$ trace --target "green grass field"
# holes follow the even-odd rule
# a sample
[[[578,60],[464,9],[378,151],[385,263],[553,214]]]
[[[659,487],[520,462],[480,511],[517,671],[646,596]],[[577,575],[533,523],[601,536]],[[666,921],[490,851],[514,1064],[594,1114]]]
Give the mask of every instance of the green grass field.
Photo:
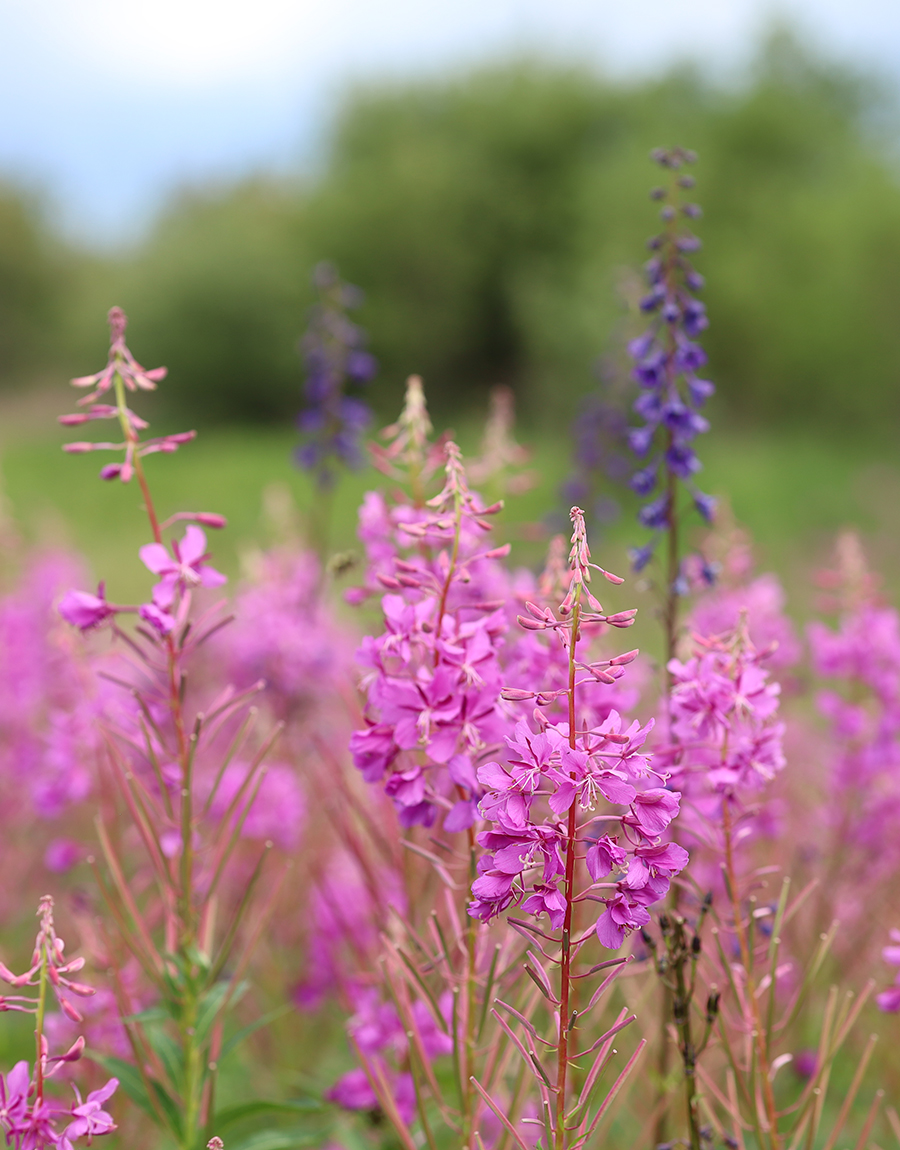
[[[794,613],[804,617],[807,582],[816,565],[828,559],[835,532],[850,525],[860,531],[889,589],[900,584],[900,465],[894,460],[871,456],[859,442],[844,443],[733,430],[712,432],[699,447],[707,468],[700,478],[704,488],[719,496],[754,539],[759,569],[777,571],[787,584]],[[143,594],[148,583],[136,550],[148,537],[137,486],[98,480],[97,473],[105,455],[66,456],[60,448],[67,436],[52,424],[52,414],[40,421],[15,413],[3,423],[1,469],[12,533],[38,545],[70,545],[85,554],[93,578],[107,577],[111,598],[121,601]],[[322,502],[311,481],[291,465],[292,429],[203,428],[197,440],[173,456],[148,458],[147,473],[162,515],[181,509],[222,511],[230,521],[226,532],[209,534],[217,563],[233,578],[240,575],[242,556],[277,536],[277,521],[292,503],[301,529]],[[518,561],[538,565],[546,543],[532,525],[563,509],[556,491],[568,468],[569,445],[565,437],[532,440],[540,482],[533,490],[510,500],[496,534],[513,539]],[[372,470],[343,476],[334,495],[329,538],[330,551],[353,548],[356,510],[364,490],[386,481]],[[595,555],[614,570],[627,571],[624,549],[646,535],[633,520],[634,501],[626,495],[622,515],[594,545]],[[627,585],[621,592],[608,592],[615,605],[625,595],[633,603],[637,588]],[[460,435],[464,448],[477,442],[476,434]]]

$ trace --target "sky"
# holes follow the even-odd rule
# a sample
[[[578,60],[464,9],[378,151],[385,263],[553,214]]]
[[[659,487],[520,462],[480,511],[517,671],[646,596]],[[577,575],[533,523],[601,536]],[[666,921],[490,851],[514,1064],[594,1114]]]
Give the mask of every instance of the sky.
[[[94,245],[113,245],[139,235],[171,191],[181,185],[225,181],[255,170],[291,171],[313,163],[342,92],[352,83],[435,74],[492,57],[532,51],[588,60],[618,75],[648,74],[684,58],[696,59],[725,78],[739,73],[763,30],[778,19],[792,23],[818,50],[900,80],[900,3],[896,0],[559,0],[247,0],[0,0],[0,174],[41,199],[60,231]]]

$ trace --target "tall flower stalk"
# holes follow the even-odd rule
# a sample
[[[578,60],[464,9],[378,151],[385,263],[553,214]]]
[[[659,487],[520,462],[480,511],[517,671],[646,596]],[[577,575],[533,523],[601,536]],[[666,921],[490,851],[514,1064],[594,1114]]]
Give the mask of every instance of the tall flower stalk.
[[[96,595],[70,590],[60,602],[61,615],[84,632],[108,625],[120,654],[113,678],[124,690],[101,724],[106,759],[147,861],[134,875],[118,850],[116,829],[101,815],[95,824],[107,872],[93,864],[115,928],[107,933],[106,948],[114,963],[113,984],[138,1077],[118,1059],[106,1059],[107,1065],[118,1066],[134,1100],[185,1150],[192,1150],[226,1124],[229,1116],[216,1103],[216,1083],[227,1011],[241,995],[253,948],[277,894],[277,879],[260,907],[253,902],[271,842],[255,859],[243,861],[241,880],[229,864],[238,857],[242,830],[265,776],[264,760],[276,733],[261,739],[254,735],[254,714],[246,708],[260,685],[239,694],[228,688],[193,714],[188,689],[191,664],[202,645],[228,621],[221,603],[195,613],[196,591],[221,586],[226,579],[209,564],[204,527],[224,527],[224,517],[211,513],[179,512],[163,521],[157,512],[141,461],[149,451],[171,451],[195,434],[145,441],[139,435],[148,425],[125,405],[125,393],[163,378],[165,369],[143,372],[125,344],[125,315],[117,308],[110,312],[112,340],[107,368],[96,376],[73,381],[77,386],[94,385],[88,413],[61,417],[65,426],[96,418],[117,418],[125,436],[123,444],[69,444],[68,450],[122,450],[123,462],[103,469],[103,478],[138,479],[153,540],[140,549],[140,559],[157,580],[146,603],[135,605],[110,604],[101,585]],[[156,1002],[150,1012],[132,1012],[121,975],[127,955],[137,962]],[[240,764],[241,780],[227,803],[217,797],[231,763]],[[166,541],[167,532],[186,520],[184,536]],[[116,406],[97,404],[99,394],[112,389]],[[126,630],[120,623],[125,615],[137,615],[136,627]]]
[[[683,567],[685,516],[693,507],[707,523],[712,520],[716,501],[696,488],[693,477],[702,468],[693,446],[695,437],[710,427],[699,411],[714,391],[714,384],[698,375],[707,357],[697,338],[708,325],[705,306],[695,296],[705,283],[688,258],[701,244],[685,223],[701,215],[699,206],[682,198],[696,182],[684,169],[697,160],[694,153],[681,148],[655,150],[651,157],[668,175],[667,185],[653,189],[651,198],[661,203],[660,216],[664,229],[647,242],[653,255],[644,267],[649,290],[640,301],[641,312],[653,317],[650,327],[627,346],[633,363],[632,377],[642,390],[633,408],[644,424],[627,431],[628,444],[640,463],[629,484],[646,501],[638,513],[639,522],[653,533],[648,541],[629,552],[635,572],[645,569],[662,542],[661,613],[666,674],[664,704],[668,715],[672,682],[668,669],[677,653],[680,625],[680,603],[689,586]],[[669,1071],[668,1025],[675,1004],[668,980],[664,984],[657,1071],[659,1082],[657,1142],[667,1141],[664,1097]],[[673,891],[673,911],[678,911],[679,889]],[[685,1073],[689,1078],[694,1071],[684,1062]],[[676,948],[681,961],[686,961],[682,948]]]
[[[518,704],[533,700],[535,731],[524,718],[507,739],[506,762],[488,762],[477,771],[486,791],[479,807],[490,827],[477,837],[486,852],[480,860],[469,913],[488,922],[515,904],[528,915],[549,918],[551,934],[520,918],[507,918],[558,971],[554,980],[535,953],[529,951],[530,973],[555,1011],[555,1035],[539,1040],[555,1049],[556,1071],[551,1080],[535,1055],[525,1065],[535,1075],[542,1098],[547,1147],[576,1150],[589,1139],[607,1108],[606,1101],[592,1114],[589,1104],[602,1067],[599,1058],[577,1092],[571,1078],[581,1059],[603,1048],[607,1034],[586,1049],[576,1050],[579,1036],[611,975],[584,1007],[575,1005],[575,983],[612,964],[614,976],[622,959],[575,968],[592,938],[616,951],[629,932],[650,922],[648,908],[666,895],[670,880],[687,863],[687,852],[661,837],[678,811],[679,793],[647,783],[666,781],[641,750],[650,729],[635,722],[626,729],[614,710],[598,727],[579,726],[579,690],[613,683],[638,652],[587,662],[578,648],[586,628],[631,626],[634,610],[607,614],[589,589],[592,569],[616,584],[623,581],[592,563],[581,508],[571,510],[573,529],[565,594],[557,610],[530,602],[518,623],[527,630],[555,634],[567,655],[567,686],[553,690],[506,687],[503,697]],[[586,930],[575,922],[578,908],[593,901],[605,909]],[[626,812],[593,813],[601,801]],[[536,1037],[533,1025],[525,1019],[526,1033]],[[630,1020],[622,1013],[615,1028]],[[645,1044],[643,1039],[626,1072]]]
[[[459,449],[451,440],[444,443],[444,485],[436,495],[425,501],[422,488],[430,427],[418,378],[413,377],[391,447],[381,450],[379,461],[384,468],[405,467],[412,485],[413,502],[396,506],[392,515],[382,503],[379,561],[373,575],[384,591],[385,634],[365,641],[359,659],[369,670],[364,680],[367,698],[366,726],[350,740],[354,761],[370,784],[382,780],[403,828],[431,827],[443,813],[443,830],[453,837],[465,833],[465,889],[474,878],[477,854],[473,830],[479,793],[472,764],[505,729],[498,655],[506,625],[499,603],[486,598],[494,567],[510,548],[485,545],[490,519],[503,505],[485,506],[469,488]],[[461,1127],[466,1146],[472,1144],[475,1097],[469,1078],[474,1068],[478,1000],[478,941],[475,921],[470,919],[463,933],[464,970],[448,972],[459,994],[458,1058],[461,1068]]]
[[[341,280],[337,269],[332,263],[322,262],[314,269],[312,280],[319,297],[311,311],[308,327],[298,344],[306,372],[305,403],[296,421],[302,440],[295,452],[296,464],[314,476],[317,489],[313,514],[321,554],[327,545],[332,492],[337,479],[336,467],[360,468],[365,460],[363,437],[371,421],[371,410],[357,392],[371,381],[377,371],[376,360],[367,349],[365,331],[351,320],[348,313],[362,304],[363,295],[360,289]]]
[[[669,176],[667,185],[653,190],[652,198],[663,203],[660,214],[664,229],[647,242],[653,254],[645,267],[649,290],[640,302],[641,311],[654,317],[648,330],[628,345],[634,364],[632,375],[642,390],[633,408],[644,424],[628,431],[628,442],[641,464],[630,483],[637,494],[647,500],[637,515],[641,524],[654,532],[648,542],[630,552],[635,571],[645,568],[663,538],[665,542],[663,596],[662,608],[666,661],[675,656],[679,624],[679,599],[686,585],[681,568],[684,547],[683,520],[692,506],[707,523],[712,520],[716,501],[696,488],[693,477],[702,468],[692,441],[710,426],[699,410],[714,391],[714,384],[698,375],[707,357],[697,338],[708,325],[705,306],[695,296],[704,283],[687,256],[701,247],[699,240],[684,223],[701,215],[697,204],[682,201],[684,191],[694,187],[694,179],[683,170],[696,159],[694,153],[676,148],[655,150],[653,158]]]
[[[120,1085],[113,1077],[101,1088],[91,1092],[84,1102],[75,1086],[75,1102],[67,1105],[46,1093],[46,1082],[57,1072],[80,1061],[85,1049],[85,1040],[81,1035],[63,1054],[51,1056],[46,1031],[47,1007],[51,988],[61,1009],[68,1019],[79,1024],[85,1020],[72,1000],[94,996],[94,988],[70,977],[83,968],[85,959],[66,959],[64,941],[56,934],[51,896],[43,896],[38,911],[40,923],[29,969],[17,976],[0,961],[0,979],[18,991],[30,989],[33,993],[0,996],[0,1010],[32,1014],[35,1019],[35,1061],[32,1075],[27,1062],[21,1060],[6,1076],[0,1075],[0,1128],[5,1131],[7,1144],[29,1150],[40,1150],[49,1145],[61,1150],[72,1150],[72,1143],[85,1136],[89,1145],[94,1137],[112,1132],[117,1128],[111,1116],[102,1107]],[[56,1129],[63,1119],[71,1119],[62,1131]]]

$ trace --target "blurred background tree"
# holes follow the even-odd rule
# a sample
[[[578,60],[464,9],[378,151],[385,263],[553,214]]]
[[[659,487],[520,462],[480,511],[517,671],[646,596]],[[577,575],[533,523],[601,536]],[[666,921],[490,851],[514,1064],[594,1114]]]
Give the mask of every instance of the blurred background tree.
[[[457,77],[353,90],[344,100],[317,170],[294,180],[264,176],[217,189],[186,191],[168,205],[143,243],[110,259],[65,253],[11,191],[0,196],[0,379],[8,383],[65,362],[70,373],[92,366],[105,337],[97,312],[117,301],[133,316],[133,342],[147,361],[171,367],[173,416],[234,421],[285,419],[300,407],[301,370],[295,347],[312,295],[308,274],[317,260],[328,258],[367,293],[361,318],[382,367],[373,399],[387,419],[396,409],[406,374],[423,373],[438,419],[484,404],[486,388],[500,381],[514,386],[525,421],[568,421],[625,309],[619,285],[655,221],[644,191],[654,176],[646,157],[653,146],[679,143],[699,151],[697,199],[704,205],[704,250],[696,262],[708,279],[710,375],[720,384],[719,413],[744,421],[885,433],[900,414],[900,323],[900,186],[892,142],[896,121],[890,96],[850,72],[810,56],[783,31],[766,40],[748,77],[728,88],[691,69],[636,83],[614,82],[589,69],[530,59],[487,66]]]

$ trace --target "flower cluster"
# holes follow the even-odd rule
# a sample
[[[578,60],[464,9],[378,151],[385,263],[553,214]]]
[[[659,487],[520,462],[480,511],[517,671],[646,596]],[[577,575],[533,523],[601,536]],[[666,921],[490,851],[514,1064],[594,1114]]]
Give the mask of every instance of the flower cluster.
[[[770,681],[765,664],[771,650],[757,650],[749,638],[745,617],[735,630],[720,636],[694,637],[695,652],[687,661],[672,660],[668,668],[672,681],[669,703],[668,729],[669,743],[657,749],[658,759],[665,764],[684,797],[680,829],[719,854],[723,851],[720,837],[724,820],[742,821],[740,838],[745,840],[752,831],[752,799],[785,767],[783,745],[784,723],[778,719],[780,684]]]
[[[95,420],[118,419],[124,437],[121,443],[85,441],[75,441],[63,446],[68,453],[82,453],[100,450],[124,452],[123,462],[105,465],[101,470],[100,477],[107,480],[117,478],[126,483],[139,472],[140,460],[149,454],[174,452],[183,444],[195,438],[197,432],[191,431],[143,440],[139,436],[150,425],[130,409],[125,402],[125,391],[152,390],[167,375],[166,367],[146,370],[136,361],[125,342],[127,317],[120,307],[113,307],[108,314],[111,339],[107,365],[101,372],[71,380],[73,386],[94,388],[89,394],[78,401],[78,405],[88,410],[60,416],[58,421],[64,426],[79,426]],[[97,399],[112,388],[116,404],[98,403]]]
[[[112,604],[106,600],[104,582],[100,583],[97,594],[73,590],[66,591],[59,604],[59,611],[65,620],[85,632],[93,630],[119,614],[136,613],[160,635],[168,635],[180,620],[183,625],[190,607],[190,590],[199,587],[215,587],[223,585],[226,577],[207,564],[206,537],[201,527],[189,524],[181,541],[173,540],[170,549],[158,541],[141,547],[139,554],[146,567],[161,578],[153,588],[150,601],[139,606]],[[217,520],[215,526],[224,526],[222,517],[200,513],[195,517],[201,521]],[[166,521],[161,528],[168,527],[172,521]]]
[[[3,854],[22,854],[16,845],[17,829],[28,823],[31,844],[35,844],[33,812],[50,821],[89,796],[94,782],[91,759],[97,744],[93,684],[88,664],[70,640],[68,629],[54,621],[53,606],[63,586],[81,575],[80,564],[66,554],[37,554],[25,567],[17,585],[0,598],[0,744],[3,748],[0,782]],[[14,875],[21,858],[8,857],[3,861],[9,893],[16,889]],[[0,910],[5,911],[4,896],[0,896]]]
[[[313,309],[307,331],[300,341],[300,350],[307,373],[305,389],[306,406],[297,419],[302,441],[295,454],[299,466],[316,474],[319,485],[325,488],[333,482],[332,461],[337,460],[352,468],[362,464],[362,437],[372,419],[369,408],[360,398],[347,394],[348,385],[366,385],[376,375],[376,360],[366,349],[365,332],[348,318],[347,311],[362,304],[362,294],[359,289],[341,281],[336,268],[328,263],[320,263],[314,271],[313,282],[321,298]]]
[[[223,661],[229,681],[242,690],[262,679],[266,682],[266,701],[280,720],[306,719],[320,712],[332,717],[334,703],[350,673],[354,648],[353,635],[339,627],[321,591],[323,569],[314,553],[281,546],[258,556],[254,562],[252,576],[238,591],[233,601],[235,621],[217,635],[211,647],[212,659]]]
[[[547,912],[553,930],[562,929],[572,898],[604,904],[595,928],[602,945],[617,949],[628,931],[650,922],[647,908],[665,895],[671,878],[688,862],[684,849],[661,838],[679,809],[679,793],[647,782],[666,782],[642,750],[652,725],[625,724],[614,710],[597,727],[577,729],[576,688],[613,683],[638,652],[586,663],[578,659],[577,647],[584,627],[600,624],[625,628],[633,622],[634,610],[606,615],[588,587],[592,568],[614,582],[622,581],[590,563],[582,510],[572,508],[573,534],[566,594],[557,612],[530,602],[519,624],[530,631],[556,632],[568,655],[571,672],[567,686],[554,691],[505,688],[504,697],[515,702],[535,701],[534,727],[524,718],[507,738],[504,759],[487,762],[476,773],[486,792],[478,809],[491,826],[477,837],[486,852],[480,859],[469,914],[488,921],[515,903],[535,917]],[[581,849],[591,882],[576,895],[572,889],[575,854]],[[564,696],[568,715],[553,722],[543,711]],[[598,802],[625,809],[625,813],[594,814]],[[599,834],[604,822],[618,827],[619,834]]]
[[[0,1075],[0,1125],[5,1131],[8,1145],[15,1145],[17,1150],[38,1150],[50,1144],[60,1150],[71,1150],[73,1141],[86,1136],[89,1144],[94,1137],[112,1132],[116,1127],[111,1117],[102,1107],[118,1087],[118,1079],[112,1078],[101,1089],[91,1092],[84,1102],[75,1088],[76,1102],[67,1106],[45,1096],[45,1081],[65,1065],[79,1062],[85,1047],[84,1037],[80,1037],[62,1054],[51,1057],[44,1029],[46,989],[51,986],[65,1015],[76,1023],[84,1020],[69,996],[90,997],[95,993],[93,988],[70,978],[84,966],[84,958],[66,959],[64,941],[55,933],[52,898],[44,896],[38,911],[40,922],[30,969],[18,976],[0,962],[0,978],[17,990],[34,987],[38,995],[20,994],[0,996],[0,1011],[20,1011],[36,1016],[36,1059],[33,1078],[27,1061],[19,1061],[7,1075]],[[62,1132],[56,1128],[65,1119],[70,1119]]]
[[[391,592],[382,598],[386,631],[364,640],[357,659],[367,670],[365,677],[367,728],[354,734],[350,744],[354,761],[368,783],[383,780],[404,826],[433,823],[440,807],[447,811],[444,828],[455,832],[471,826],[476,818],[475,804],[480,791],[474,775],[473,758],[505,732],[506,711],[500,700],[501,676],[499,653],[507,625],[502,601],[485,599],[495,573],[490,567],[510,549],[483,546],[490,525],[485,516],[499,510],[499,504],[485,509],[477,495],[469,490],[457,445],[447,442],[444,488],[423,506],[406,505],[396,533],[406,539],[406,558],[390,555],[392,573],[378,571],[378,581]]]
[[[439,1005],[442,1017],[439,1025],[423,1001],[417,1000],[409,1004],[409,1014],[413,1029],[404,1025],[394,1005],[382,1002],[376,990],[368,988],[355,993],[355,1011],[347,1025],[348,1034],[359,1056],[364,1059],[366,1068],[355,1068],[344,1074],[326,1094],[327,1098],[348,1110],[378,1111],[385,1096],[384,1088],[376,1094],[372,1079],[385,1088],[403,1123],[411,1123],[416,1109],[416,1089],[410,1071],[392,1069],[391,1062],[409,1065],[409,1045],[414,1040],[417,1054],[430,1062],[453,1051],[453,1041],[449,1034],[452,1007],[449,994],[445,994]]]
[[[698,205],[681,202],[680,191],[694,186],[694,178],[680,171],[695,159],[694,154],[678,148],[656,151],[652,157],[671,174],[670,187],[654,189],[653,198],[666,201],[660,211],[665,230],[648,242],[654,254],[645,267],[650,290],[639,303],[642,311],[654,317],[651,327],[628,345],[634,364],[632,375],[642,390],[633,408],[644,424],[628,432],[629,447],[643,464],[630,481],[637,495],[649,499],[639,511],[639,522],[655,533],[648,543],[632,552],[633,567],[640,571],[650,560],[661,532],[670,530],[678,521],[678,484],[687,484],[695,507],[705,520],[711,521],[716,502],[693,486],[693,475],[702,468],[692,445],[695,436],[708,430],[708,422],[698,411],[714,391],[714,384],[698,375],[707,357],[697,338],[708,325],[705,306],[694,295],[704,284],[687,257],[701,246],[698,237],[680,225],[680,217],[693,218],[701,214]]]
[[[818,692],[816,700],[819,711],[828,720],[831,748],[830,808],[826,815],[845,852],[852,847],[856,857],[845,859],[845,874],[858,867],[864,868],[867,884],[894,875],[900,856],[895,829],[900,811],[900,616],[895,609],[878,603],[872,594],[851,594],[834,630],[819,621],[811,624],[808,630],[814,672],[835,684]]]
[[[876,997],[877,1004],[882,1011],[893,1013],[900,1011],[900,974],[899,972],[892,987],[879,993]],[[882,958],[891,965],[900,967],[900,931],[892,927],[890,934],[892,943],[882,949]]]

